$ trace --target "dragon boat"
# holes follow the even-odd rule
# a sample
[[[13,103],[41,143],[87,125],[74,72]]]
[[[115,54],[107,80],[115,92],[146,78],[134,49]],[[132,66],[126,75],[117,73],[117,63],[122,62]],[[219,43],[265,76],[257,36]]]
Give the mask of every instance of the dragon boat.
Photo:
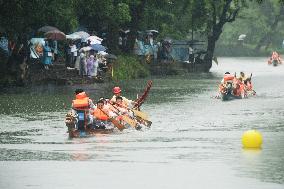
[[[256,95],[256,93],[253,89],[253,86],[251,81],[252,75],[251,73],[250,77],[246,78],[242,83],[242,80],[238,79],[237,80],[235,76],[230,76],[230,78],[226,78],[224,83],[221,83],[219,86],[219,91],[221,100],[225,101],[235,99],[241,99],[249,97],[247,96],[252,96]]]
[[[83,110],[78,110],[74,111],[71,111],[66,114],[65,121],[69,136],[69,138],[76,138],[94,136],[98,134],[110,134],[118,130],[122,131],[123,129],[127,128],[127,125],[124,125],[114,118],[109,117],[107,121],[102,122],[98,124],[95,122],[89,125],[88,120],[87,111]],[[124,115],[122,117],[124,122],[125,122],[133,127],[137,123],[141,123],[147,127],[151,126],[152,122],[148,120],[148,115],[140,111],[139,111],[142,104],[144,103],[147,96],[152,85],[152,81],[148,81],[146,88],[144,89],[144,93],[135,100],[135,104],[132,110],[135,118],[135,123],[133,122],[134,120]],[[135,128],[138,130],[140,129]]]
[[[107,127],[109,128],[103,127],[97,127],[97,126],[93,124],[87,125],[87,121],[86,119],[85,112],[78,112],[75,116],[72,112],[68,112],[65,119],[66,126],[68,130],[69,138],[78,138],[83,137],[94,136],[97,134],[109,134],[115,131],[113,127]]]

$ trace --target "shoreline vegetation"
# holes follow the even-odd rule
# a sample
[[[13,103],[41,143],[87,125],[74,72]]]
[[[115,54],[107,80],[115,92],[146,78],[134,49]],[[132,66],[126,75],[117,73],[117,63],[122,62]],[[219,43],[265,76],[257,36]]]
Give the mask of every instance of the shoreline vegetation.
[[[171,42],[175,40],[187,41],[182,61],[190,64],[184,65],[176,64],[178,68],[185,67],[184,71],[203,72],[208,72],[215,57],[229,56],[236,57],[258,57],[262,56],[269,57],[273,51],[277,51],[280,55],[284,55],[284,22],[283,18],[284,12],[284,0],[251,1],[229,0],[212,1],[208,0],[201,1],[195,0],[191,2],[183,0],[179,1],[147,1],[143,0],[131,1],[101,1],[87,0],[65,1],[53,1],[49,3],[42,1],[20,1],[1,1],[0,6],[0,86],[5,87],[26,85],[51,80],[57,84],[90,83],[96,80],[75,76],[76,70],[63,69],[65,58],[62,54],[61,60],[53,65],[50,70],[45,71],[29,69],[33,66],[27,61],[28,57],[23,46],[28,40],[36,37],[57,38],[42,33],[39,29],[45,26],[53,26],[69,36],[75,32],[84,31],[93,36],[99,36],[107,49],[107,53],[115,55],[118,59],[110,65],[115,68],[105,73],[106,81],[130,80],[131,79],[147,77],[154,73],[152,68],[156,66],[157,70],[162,70],[163,66],[144,63],[149,62],[139,56],[142,52],[136,53],[138,49],[150,50],[142,55],[156,58],[153,45],[163,49],[163,58],[167,60],[165,68],[174,67],[177,61],[170,58]],[[8,57],[12,57],[13,64],[6,64]],[[9,55],[4,58],[1,48]],[[63,46],[59,42],[58,47]],[[149,45],[146,49],[144,44]],[[53,68],[55,72],[51,73]],[[133,51],[136,55],[132,55]]]

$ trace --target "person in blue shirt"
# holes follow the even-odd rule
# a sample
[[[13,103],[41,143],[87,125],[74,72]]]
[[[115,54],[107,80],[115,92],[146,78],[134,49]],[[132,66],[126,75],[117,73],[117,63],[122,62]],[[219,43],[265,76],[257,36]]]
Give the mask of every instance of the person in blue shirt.
[[[47,40],[45,40],[45,44],[43,48],[43,62],[45,69],[47,69],[48,70],[50,65],[52,64],[52,53],[51,48],[50,48]]]

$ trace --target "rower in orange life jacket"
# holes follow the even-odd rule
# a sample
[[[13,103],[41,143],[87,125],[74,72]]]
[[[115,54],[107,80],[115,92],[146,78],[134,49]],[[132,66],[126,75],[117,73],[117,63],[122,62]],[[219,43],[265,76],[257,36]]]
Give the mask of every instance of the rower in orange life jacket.
[[[282,61],[279,54],[275,51],[273,51],[271,56],[268,62],[268,64],[272,64],[272,63],[275,59],[280,65],[282,62]]]
[[[224,75],[222,81],[221,79],[221,84],[219,86],[219,92],[222,93],[226,92],[226,91],[230,93],[231,92],[226,90],[226,88],[229,86],[227,85],[228,83],[231,84],[231,88],[232,87],[234,79],[235,78],[234,75],[230,74],[230,72],[226,72]]]
[[[94,118],[98,120],[107,121],[108,119],[108,112],[104,107],[104,102],[101,100],[100,99],[97,103],[97,108],[95,109],[94,110],[93,114]]]
[[[97,107],[94,110],[93,114],[94,118],[93,125],[95,129],[106,129],[106,126],[109,130],[109,128],[113,128],[113,124],[112,126],[110,122],[108,122],[109,117],[112,117],[116,115],[110,111],[105,105],[104,98],[103,100],[99,100],[97,103]]]
[[[80,92],[82,93],[76,94],[76,98],[77,99],[73,100],[72,107],[73,109],[78,110],[89,110],[90,107],[89,102],[89,98],[86,94],[85,92]]]
[[[244,94],[244,85],[241,80],[236,80],[235,83],[235,88],[233,90],[233,94],[236,96],[241,96],[242,94],[243,92]]]
[[[75,100],[72,101],[72,108],[75,112],[74,111],[75,115],[77,111],[84,110],[86,114],[87,119],[87,123],[88,125],[93,123],[93,116],[90,114],[92,113],[91,111],[94,107],[94,105],[92,101],[82,89],[77,89],[75,92]]]
[[[226,84],[224,83],[231,82],[232,83],[234,79],[235,78],[233,74],[230,74],[230,72],[226,72],[224,75],[222,81],[221,79],[221,83]]]

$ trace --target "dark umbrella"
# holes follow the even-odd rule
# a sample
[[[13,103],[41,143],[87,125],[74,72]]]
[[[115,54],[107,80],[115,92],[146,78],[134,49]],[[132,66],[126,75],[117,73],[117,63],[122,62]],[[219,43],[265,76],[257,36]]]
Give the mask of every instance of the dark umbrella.
[[[95,44],[91,45],[92,50],[99,51],[106,51],[107,48],[102,45],[98,44]]]
[[[47,39],[56,40],[66,40],[66,36],[63,32],[56,30],[47,32],[44,34]]]
[[[52,26],[44,26],[40,28],[39,27],[38,32],[43,32],[46,33],[44,32],[55,31],[53,30],[61,31],[57,28]]]

